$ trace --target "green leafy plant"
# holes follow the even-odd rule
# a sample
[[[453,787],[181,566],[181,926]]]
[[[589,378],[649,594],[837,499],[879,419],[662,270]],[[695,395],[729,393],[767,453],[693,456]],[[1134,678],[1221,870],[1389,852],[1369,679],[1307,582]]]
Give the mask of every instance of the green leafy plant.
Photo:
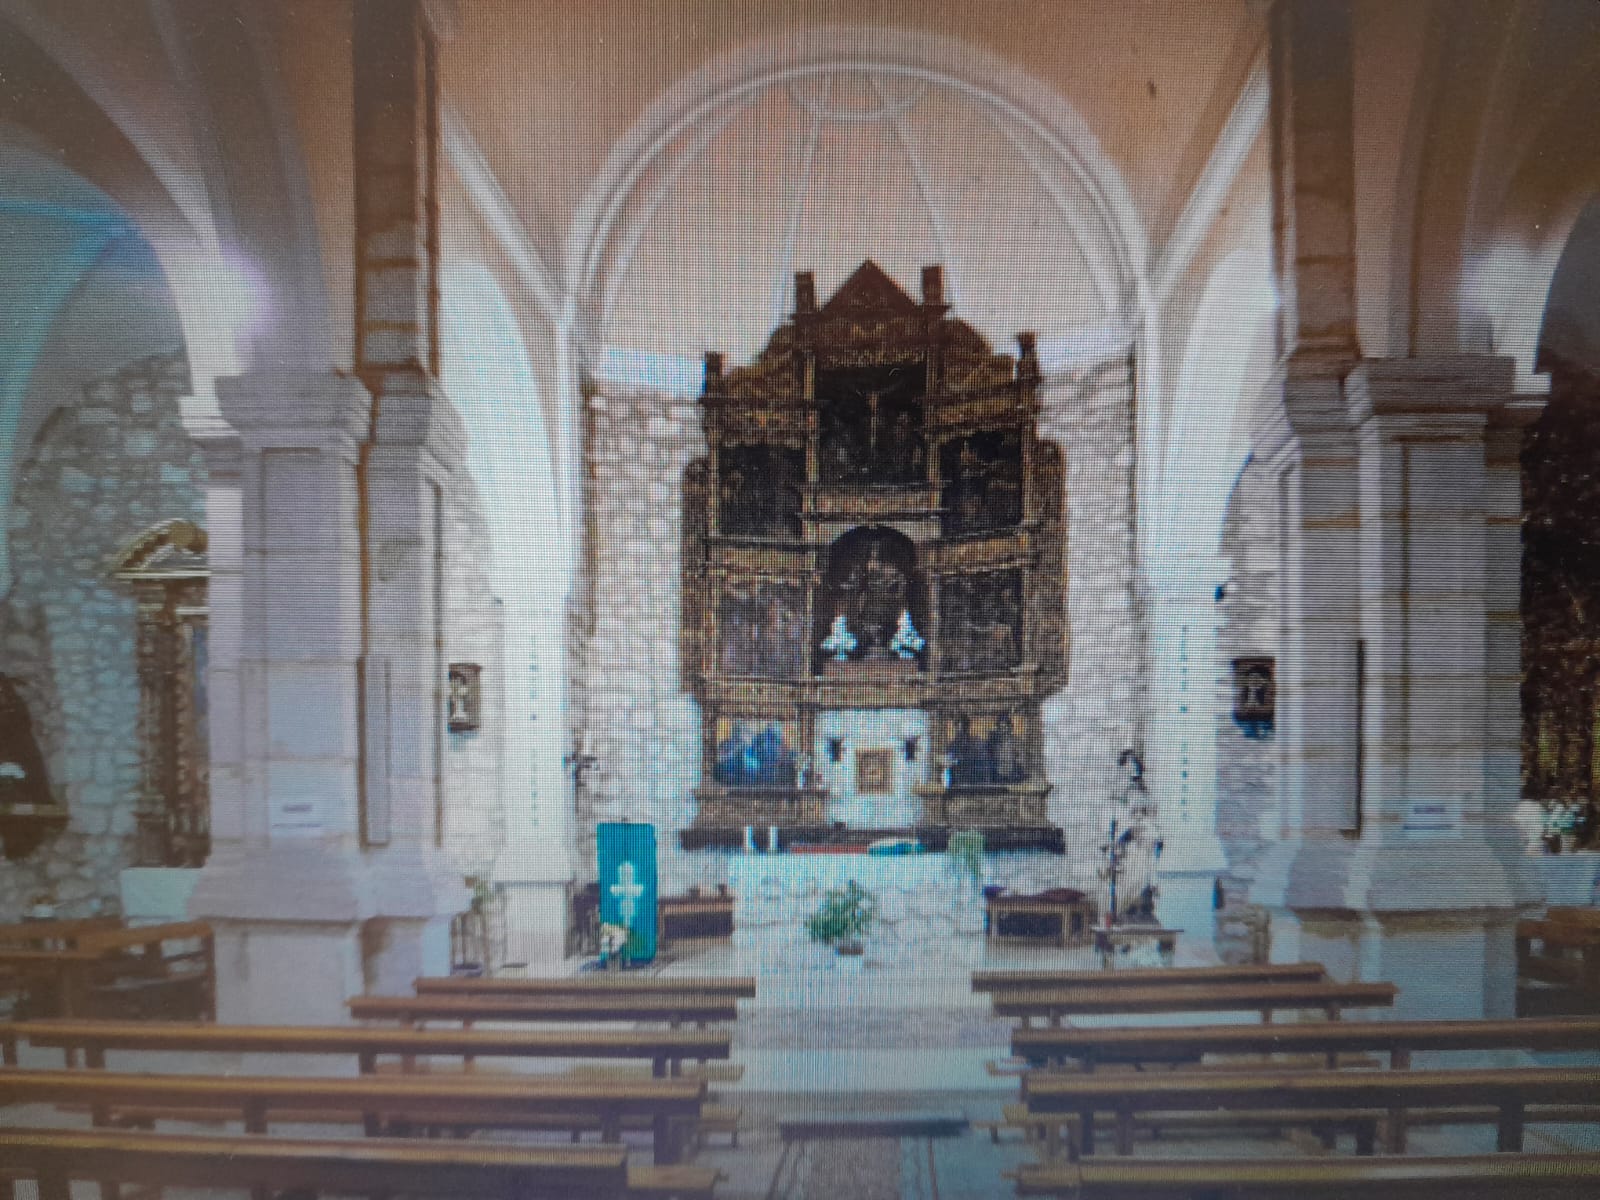
[[[831,946],[838,946],[856,943],[870,929],[876,918],[877,901],[873,894],[851,879],[843,889],[831,889],[825,893],[822,903],[806,923],[807,934],[812,940]]]
[[[950,833],[946,853],[954,870],[967,875],[976,884],[982,881],[985,840],[983,832],[978,830],[964,830]]]

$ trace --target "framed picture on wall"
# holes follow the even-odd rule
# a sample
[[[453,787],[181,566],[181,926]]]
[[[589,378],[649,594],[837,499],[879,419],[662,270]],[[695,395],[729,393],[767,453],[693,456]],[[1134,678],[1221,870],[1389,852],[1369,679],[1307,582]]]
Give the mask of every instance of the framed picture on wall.
[[[885,748],[858,750],[855,757],[856,771],[856,792],[865,795],[885,795],[893,792],[892,750]]]

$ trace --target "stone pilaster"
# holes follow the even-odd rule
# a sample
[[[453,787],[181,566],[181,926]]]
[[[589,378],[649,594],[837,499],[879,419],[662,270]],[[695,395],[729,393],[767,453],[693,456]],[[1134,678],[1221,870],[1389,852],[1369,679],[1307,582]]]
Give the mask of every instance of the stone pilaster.
[[[1298,954],[1294,910],[1326,908],[1337,903],[1357,821],[1358,533],[1357,448],[1345,414],[1339,378],[1323,372],[1292,370],[1285,384],[1285,417],[1258,436],[1258,455],[1276,477],[1282,559],[1279,571],[1281,625],[1277,712],[1278,770],[1278,838],[1262,856],[1250,897],[1274,911],[1273,956]]]
[[[437,936],[424,946],[422,928],[465,901],[439,887],[414,846],[412,811],[404,798],[391,821],[390,847],[382,850],[369,838],[362,764],[363,570],[360,472],[363,446],[372,434],[372,400],[357,379],[332,373],[256,374],[218,381],[221,414],[238,437],[237,585],[212,593],[213,622],[237,635],[237,687],[223,688],[213,712],[214,752],[238,768],[238,786],[213,788],[213,849],[190,901],[190,915],[212,921],[217,933],[219,1017],[231,1021],[336,1022],[344,1019],[344,998],[370,987],[398,984],[398,970],[446,968]],[[227,542],[229,522],[212,513],[213,542]],[[212,456],[231,452],[222,431],[212,431]],[[370,748],[374,724],[369,712],[365,737]]]
[[[369,990],[406,992],[417,974],[445,972],[449,965],[449,917],[465,907],[464,885],[443,854],[443,789],[446,581],[445,502],[464,457],[465,432],[453,407],[434,381],[417,371],[387,374],[363,467],[366,577],[364,639],[361,663],[363,730],[363,840],[386,894],[381,903],[367,964]]]
[[[1158,916],[1166,927],[1184,929],[1194,945],[1208,952],[1214,941],[1214,887],[1227,862],[1216,828],[1217,784],[1216,730],[1212,706],[1217,691],[1217,587],[1226,577],[1225,564],[1214,558],[1176,561],[1153,580],[1148,608],[1153,682],[1147,760],[1163,850],[1157,862]]]

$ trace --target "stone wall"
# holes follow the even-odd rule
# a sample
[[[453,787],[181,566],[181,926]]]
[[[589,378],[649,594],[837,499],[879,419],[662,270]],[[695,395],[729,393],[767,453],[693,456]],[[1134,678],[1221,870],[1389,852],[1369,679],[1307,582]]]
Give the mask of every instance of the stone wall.
[[[9,519],[15,583],[0,606],[0,672],[16,681],[46,761],[52,797],[70,811],[69,827],[21,861],[0,866],[0,922],[17,920],[34,894],[51,893],[63,917],[116,911],[120,869],[131,864],[135,801],[140,784],[134,599],[107,576],[113,558],[131,538],[161,520],[183,516],[203,526],[203,466],[180,423],[177,400],[189,392],[189,374],[182,351],[145,357],[86,383],[80,403],[59,408],[43,423],[19,474]]]
[[[1233,720],[1232,660],[1239,657],[1280,657],[1279,557],[1276,480],[1253,459],[1240,475],[1225,522],[1220,553],[1232,564],[1223,599],[1219,606],[1217,720],[1217,831],[1228,859],[1227,871],[1220,877],[1225,907],[1218,914],[1218,954],[1226,961],[1248,961],[1251,951],[1249,926],[1242,919],[1248,908],[1247,897],[1261,851],[1276,837],[1278,748],[1274,732],[1247,733]]]
[[[692,399],[607,385],[587,405],[586,556],[590,572],[574,633],[573,726],[585,732],[598,762],[578,798],[579,875],[592,863],[595,823],[625,817],[658,825],[662,892],[729,881],[726,855],[680,853],[675,833],[691,821],[701,765],[699,709],[681,687],[679,648],[683,472],[692,460],[707,453],[699,407]],[[1143,649],[1135,590],[1133,375],[1130,362],[1116,359],[1047,384],[1040,433],[1060,445],[1065,455],[1068,498],[1068,602],[1071,632],[1069,685],[1044,705],[1045,771],[1051,783],[1050,818],[1068,833],[1068,859],[1036,855],[991,855],[989,881],[1021,889],[1069,885],[1100,895],[1098,846],[1123,790],[1117,754],[1141,741],[1144,702]]]
[[[573,724],[586,735],[599,766],[586,774],[577,798],[576,857],[580,877],[593,872],[595,824],[625,818],[657,825],[663,892],[675,892],[701,876],[678,850],[675,833],[693,820],[693,793],[700,776],[700,723],[697,705],[681,688],[678,637],[681,618],[682,479],[689,462],[707,453],[698,403],[688,398],[611,386],[590,396],[586,407],[585,556],[589,573],[582,590],[587,602],[575,626]]]
[[[1131,360],[1119,358],[1045,385],[1039,432],[1062,447],[1066,463],[1069,637],[1069,685],[1044,705],[1045,771],[1051,784],[1050,817],[1066,831],[1071,885],[1106,898],[1097,879],[1101,846],[1112,814],[1127,822],[1120,805],[1127,772],[1116,763],[1123,748],[1142,748],[1146,716],[1146,655],[1138,601],[1135,489],[1134,372]],[[1149,863],[1141,859],[1119,883],[1122,895],[1133,896],[1149,881]]]
[[[488,876],[506,844],[505,806],[502,792],[505,736],[503,616],[490,581],[491,546],[481,500],[472,480],[463,474],[445,500],[444,523],[445,585],[445,663],[470,663],[480,665],[481,705],[479,729],[447,733],[442,768],[444,796],[444,846],[453,864],[464,875]]]

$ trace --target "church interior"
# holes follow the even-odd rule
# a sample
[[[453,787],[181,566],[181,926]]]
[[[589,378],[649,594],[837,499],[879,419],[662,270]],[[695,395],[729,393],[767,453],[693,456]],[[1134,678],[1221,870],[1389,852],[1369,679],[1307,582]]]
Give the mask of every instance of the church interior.
[[[1600,125],[1600,8],[1590,0],[808,0],[782,5],[703,0],[0,0],[0,1179],[18,1200],[146,1195],[835,1198],[1585,1197],[1600,1194]]]

